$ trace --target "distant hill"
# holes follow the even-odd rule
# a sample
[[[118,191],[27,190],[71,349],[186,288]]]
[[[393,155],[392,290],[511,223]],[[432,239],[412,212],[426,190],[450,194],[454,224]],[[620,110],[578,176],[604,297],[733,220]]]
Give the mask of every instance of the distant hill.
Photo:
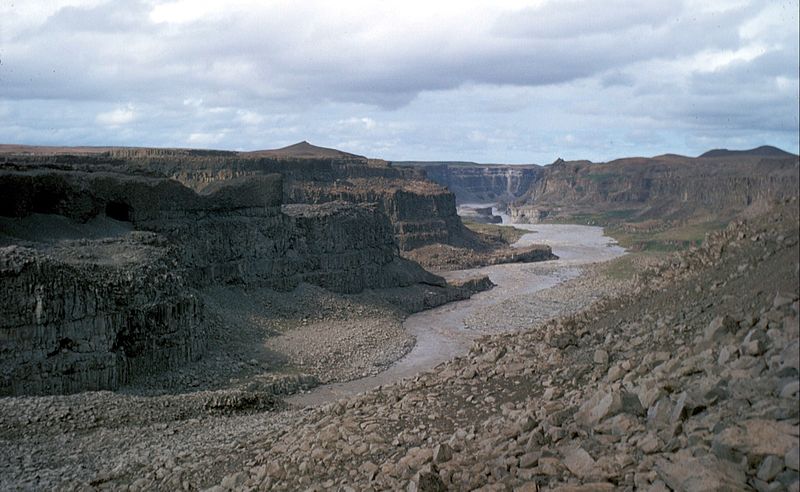
[[[365,159],[365,157],[345,152],[335,149],[316,146],[311,144],[306,141],[303,141],[283,148],[268,150],[263,150],[248,152],[241,152],[242,155],[269,157],[310,158],[350,158]]]
[[[699,156],[700,158],[717,157],[738,157],[742,156],[763,157],[795,157],[795,155],[775,147],[767,145],[747,150],[714,149],[704,153]]]
[[[46,155],[81,155],[108,154],[115,157],[176,156],[184,156],[188,155],[201,156],[207,155],[255,157],[296,158],[366,159],[365,157],[330,148],[316,146],[305,141],[278,149],[261,150],[244,152],[198,149],[169,148],[125,147],[99,146],[36,146],[12,144],[0,144],[0,155],[9,154]]]

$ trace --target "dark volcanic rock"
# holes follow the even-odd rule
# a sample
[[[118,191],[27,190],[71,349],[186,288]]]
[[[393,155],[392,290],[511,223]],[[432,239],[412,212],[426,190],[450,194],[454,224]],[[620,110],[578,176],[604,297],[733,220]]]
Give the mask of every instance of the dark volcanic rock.
[[[171,178],[196,191],[212,190],[218,183],[237,178],[279,174],[283,179],[282,202],[315,204],[341,200],[356,203],[378,203],[381,211],[388,215],[393,226],[396,240],[402,251],[437,242],[458,245],[476,241],[476,236],[464,227],[456,213],[454,193],[427,180],[419,170],[395,167],[384,161],[371,159],[335,150],[317,147],[302,142],[293,146],[273,151],[242,152],[200,151],[181,149],[130,149],[110,148],[88,151],[64,149],[62,153],[47,153],[35,148],[26,154],[25,147],[0,149],[0,167],[13,171],[48,170],[65,170],[98,173],[103,172],[131,174],[146,177]],[[78,196],[65,197],[62,180],[44,187],[40,178],[36,183],[42,192],[30,189],[18,201],[40,208],[47,203],[48,209],[60,209],[59,203],[64,199],[76,205]],[[0,215],[25,215],[25,205],[6,204],[11,210],[0,209]],[[94,215],[93,204],[73,212],[80,221]],[[7,187],[0,186],[0,192],[14,193],[14,184],[9,182]]]
[[[0,309],[1,394],[64,393],[93,389],[114,389],[137,376],[167,370],[200,357],[207,342],[207,315],[195,289],[229,284],[290,290],[305,282],[338,292],[355,293],[367,289],[404,287],[419,284],[440,288],[442,301],[469,296],[468,288],[447,286],[444,280],[399,256],[393,226],[378,204],[333,202],[316,205],[289,205],[281,208],[284,192],[281,175],[254,175],[212,181],[199,194],[174,180],[132,173],[44,168],[33,165],[0,173],[0,246],[0,275],[3,303]],[[64,240],[48,228],[54,224],[70,232],[92,231],[92,237]]]
[[[395,165],[419,167],[424,170],[426,176],[431,180],[447,188],[455,194],[458,202],[465,203],[510,202],[525,194],[535,183],[545,168],[535,165],[504,165],[446,162],[396,162]]]
[[[205,349],[206,322],[202,303],[176,271],[174,259],[153,235],[133,235],[122,239],[83,242],[77,250],[92,257],[86,260],[56,250],[42,251],[14,246],[0,248],[0,339],[1,395],[18,394],[66,393],[90,389],[113,389],[137,376],[172,368],[199,357]],[[118,255],[123,251],[127,255],[138,255],[138,261],[122,262]],[[69,252],[70,243],[62,247]]]

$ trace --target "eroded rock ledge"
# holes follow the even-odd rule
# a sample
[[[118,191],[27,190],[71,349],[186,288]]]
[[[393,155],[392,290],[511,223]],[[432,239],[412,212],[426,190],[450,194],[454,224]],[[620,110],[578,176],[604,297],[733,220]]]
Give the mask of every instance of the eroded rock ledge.
[[[33,167],[0,172],[0,262],[3,302],[0,313],[1,359],[0,395],[62,393],[93,389],[114,389],[136,377],[169,369],[201,357],[205,347],[209,321],[204,304],[195,289],[216,285],[241,285],[290,291],[304,281],[336,292],[353,293],[368,289],[407,287],[422,284],[439,290],[441,303],[471,294],[465,288],[448,286],[441,278],[398,256],[392,224],[377,205],[335,202],[318,205],[283,205],[283,178],[278,175],[263,175],[217,181],[198,193],[174,180],[149,176]]]

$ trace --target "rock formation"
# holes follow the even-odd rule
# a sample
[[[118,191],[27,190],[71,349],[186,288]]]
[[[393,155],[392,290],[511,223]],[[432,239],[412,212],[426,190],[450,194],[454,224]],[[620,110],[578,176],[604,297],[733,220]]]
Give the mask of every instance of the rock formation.
[[[711,151],[697,158],[669,154],[652,158],[627,158],[604,163],[581,161],[566,162],[560,159],[548,166],[509,166],[462,163],[409,163],[423,170],[429,178],[455,192],[459,203],[474,202],[495,202],[507,204],[509,214],[515,222],[524,223],[559,220],[591,220],[602,223],[655,219],[679,221],[711,214],[726,221],[747,208],[763,208],[773,201],[793,196],[798,188],[798,157],[769,146],[746,151]]]
[[[462,219],[483,224],[498,224],[502,223],[502,217],[498,215],[494,215],[492,207],[481,207],[463,206],[464,205],[458,207],[458,212]]]
[[[543,171],[542,166],[532,165],[504,165],[480,164],[463,162],[423,162],[401,161],[392,163],[397,166],[410,166],[423,169],[429,179],[447,188],[455,194],[458,203],[479,203],[510,202],[524,195],[533,185]]]
[[[367,289],[412,286],[420,283],[442,290],[442,302],[469,295],[468,288],[448,287],[443,279],[398,256],[396,229],[378,204],[326,201],[322,205],[285,204],[284,177],[278,174],[235,172],[226,179],[208,180],[199,193],[172,179],[161,176],[163,169],[106,155],[100,159],[64,155],[48,156],[7,157],[0,173],[0,271],[4,301],[0,315],[2,374],[0,394],[58,393],[92,389],[113,389],[141,374],[168,369],[198,358],[203,352],[207,324],[205,308],[194,291],[208,286],[232,284],[290,290],[304,281],[336,292],[351,293]],[[400,199],[397,215],[417,213]],[[78,237],[62,236],[54,224],[66,231],[78,231]],[[305,165],[330,169],[316,160]]]
[[[206,321],[202,303],[180,273],[176,272],[177,265],[163,239],[152,233],[133,232],[125,237],[70,241],[42,247],[7,246],[0,249],[0,341],[0,395],[68,393],[77,391],[115,388],[135,377],[151,373],[153,369],[165,370],[198,358],[205,349]]]
[[[800,483],[798,452],[798,336],[798,216],[796,200],[752,222],[737,222],[710,237],[702,247],[670,259],[639,278],[629,293],[604,301],[577,315],[545,323],[525,332],[480,339],[468,353],[419,376],[305,413],[291,431],[270,434],[254,441],[252,461],[217,481],[223,491],[232,485],[280,490],[325,488],[395,490],[551,490],[797,490]]]
[[[509,206],[511,213],[521,219],[526,216],[530,220],[577,217],[584,215],[600,215],[602,220],[607,221],[659,219],[664,220],[680,220],[712,214],[722,220],[728,220],[749,207],[766,207],[773,201],[795,196],[798,186],[798,158],[749,156],[737,157],[714,157],[694,159],[668,155],[649,159],[623,159],[602,164],[571,163],[563,162],[550,165],[526,195]]]
[[[453,193],[425,179],[424,174],[414,169],[396,167],[384,161],[319,147],[303,142],[283,149],[249,152],[208,151],[204,150],[117,148],[62,149],[52,153],[46,148],[15,146],[0,147],[0,163],[18,169],[30,167],[117,172],[175,179],[195,191],[202,191],[218,182],[240,177],[280,174],[283,178],[283,203],[321,203],[342,200],[358,203],[377,203],[381,211],[388,215],[394,229],[395,238],[402,251],[434,243],[444,243],[458,245],[478,241],[477,237],[462,225],[456,213]]]

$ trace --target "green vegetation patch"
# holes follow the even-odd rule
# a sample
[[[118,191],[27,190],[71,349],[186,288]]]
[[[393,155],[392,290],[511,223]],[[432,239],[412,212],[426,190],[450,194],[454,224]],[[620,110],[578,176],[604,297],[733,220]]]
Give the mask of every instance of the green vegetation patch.
[[[691,246],[701,244],[707,233],[724,228],[726,223],[713,221],[669,227],[663,230],[651,231],[639,231],[633,232],[624,230],[621,226],[613,226],[606,229],[606,234],[614,238],[624,248],[635,251],[648,252],[672,252],[686,249]]]
[[[657,263],[667,256],[666,252],[648,251],[630,253],[602,264],[598,267],[600,273],[614,280],[625,281],[632,280],[636,274],[642,272],[647,265],[651,265]]]

